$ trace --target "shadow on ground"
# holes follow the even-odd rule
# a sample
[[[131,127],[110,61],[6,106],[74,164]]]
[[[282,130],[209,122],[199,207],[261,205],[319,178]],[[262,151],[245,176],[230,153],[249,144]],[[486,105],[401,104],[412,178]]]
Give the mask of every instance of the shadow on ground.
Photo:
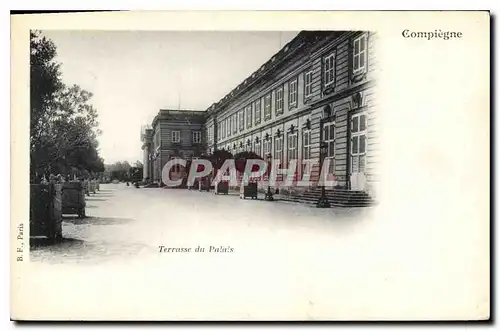
[[[82,225],[86,224],[93,225],[115,225],[128,223],[134,221],[134,219],[129,218],[107,217],[90,217],[80,218],[77,216],[68,216],[63,218],[63,222],[71,223],[77,225]]]
[[[83,246],[84,242],[83,240],[71,238],[64,238],[57,240],[55,240],[43,237],[31,237],[30,240],[30,249],[35,250],[50,246],[57,246],[61,248],[65,249],[73,247],[79,247]]]
[[[86,201],[106,201],[109,199],[103,198],[98,198],[88,197],[87,196]]]

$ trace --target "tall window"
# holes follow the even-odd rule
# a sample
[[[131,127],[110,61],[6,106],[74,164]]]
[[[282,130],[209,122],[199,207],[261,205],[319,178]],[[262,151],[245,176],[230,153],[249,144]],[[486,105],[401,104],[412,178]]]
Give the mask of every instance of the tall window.
[[[280,87],[276,89],[276,106],[275,110],[276,116],[277,116],[283,113],[284,100],[283,99],[283,87]]]
[[[227,130],[227,136],[230,137],[232,133],[232,118],[230,115],[229,118],[228,116],[226,120]]]
[[[351,171],[354,173],[360,172],[364,172],[365,168],[366,149],[367,145],[366,139],[367,129],[367,119],[365,113],[361,113],[352,116],[351,123]]]
[[[283,161],[283,136],[276,136],[275,139],[274,159],[276,160],[280,160],[281,164]]]
[[[242,131],[245,129],[244,122],[244,112],[242,109],[239,113],[239,130]]]
[[[201,143],[201,131],[193,131],[192,134],[192,142],[196,144],[199,143]]]
[[[271,146],[272,142],[271,139],[267,139],[269,140],[264,140],[263,144],[263,148],[264,156],[267,156],[271,154]]]
[[[172,142],[175,143],[179,143],[180,141],[180,131],[172,131]]]
[[[313,72],[314,71],[310,70],[305,73],[305,88],[304,95],[306,99],[312,95]]]
[[[252,126],[253,121],[252,120],[252,106],[251,104],[246,107],[247,126],[247,128],[251,128]]]
[[[288,163],[292,160],[297,160],[298,156],[297,145],[297,132],[293,132],[295,133],[288,133],[287,142],[287,149],[288,149],[287,153],[287,157]]]
[[[268,121],[267,120],[271,119],[271,94],[269,94],[265,96],[264,101],[264,120]]]
[[[324,58],[324,86],[327,87],[331,86],[334,82],[335,68],[335,53],[333,53]]]
[[[260,139],[259,141],[255,141],[254,144],[254,151],[257,155],[261,156],[261,146]]]
[[[208,129],[208,140],[209,142],[213,142],[213,126],[210,126]]]
[[[302,144],[303,148],[302,153],[302,159],[305,160],[309,160],[311,155],[311,130],[305,128],[302,132]],[[306,164],[304,163],[302,166],[302,173],[304,173]]]
[[[358,74],[366,72],[367,56],[367,50],[366,52],[367,44],[367,37],[365,33],[363,35],[355,39],[353,43],[354,48],[353,51],[353,73]]]
[[[225,139],[226,137],[226,120],[223,120],[222,123],[222,139]]]
[[[289,82],[289,97],[288,99],[290,108],[298,106],[297,105],[297,89],[298,79],[296,78]]]
[[[327,151],[327,155],[325,155],[325,158],[329,158],[330,160],[329,171],[327,172],[331,173],[335,173],[334,172],[335,163],[334,165],[335,154],[335,123],[336,122],[332,121],[330,122],[324,123],[323,128],[323,140],[327,145],[328,146]]]
[[[257,125],[261,123],[261,100],[260,98],[254,103],[255,113],[255,125]]]
[[[221,138],[221,129],[222,127],[220,121],[217,125],[217,139],[220,140]]]
[[[238,114],[236,113],[234,114],[233,114],[232,118],[233,122],[232,129],[232,133],[235,134],[238,132],[238,125],[237,127],[238,119]]]

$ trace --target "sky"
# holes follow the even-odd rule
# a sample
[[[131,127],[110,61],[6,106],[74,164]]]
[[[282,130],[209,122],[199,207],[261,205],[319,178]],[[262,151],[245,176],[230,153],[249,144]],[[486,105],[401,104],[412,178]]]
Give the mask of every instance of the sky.
[[[160,109],[184,109],[205,110],[213,103],[218,101],[257,69],[287,43],[296,36],[297,32],[207,32],[143,31],[86,31],[53,30],[42,33],[55,42],[58,54],[56,60],[60,62],[64,82],[69,85],[76,84],[94,94],[91,103],[98,111],[99,127],[102,131],[99,141],[100,154],[107,164],[125,160],[133,163],[137,160],[142,161],[140,130],[142,125],[149,124]]]

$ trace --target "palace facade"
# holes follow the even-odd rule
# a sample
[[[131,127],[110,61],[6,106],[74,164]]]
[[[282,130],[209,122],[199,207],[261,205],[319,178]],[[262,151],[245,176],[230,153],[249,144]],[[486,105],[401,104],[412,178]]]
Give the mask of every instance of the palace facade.
[[[378,180],[377,163],[379,143],[377,139],[377,116],[375,100],[375,34],[367,31],[303,31],[223,98],[209,107],[205,112],[192,112],[180,111],[175,118],[170,118],[167,111],[161,111],[153,122],[149,135],[144,135],[143,142],[153,142],[152,149],[147,149],[148,143],[143,144],[149,161],[152,154],[159,149],[162,160],[156,161],[159,168],[151,169],[149,176],[156,180],[161,180],[153,174],[170,158],[183,153],[171,153],[170,145],[181,134],[181,146],[185,149],[187,157],[194,157],[203,152],[210,153],[218,149],[225,149],[234,154],[245,150],[254,152],[266,159],[279,159],[285,167],[291,159],[316,161],[317,165],[312,167],[311,178],[318,178],[320,158],[330,159],[329,172],[337,186],[348,190],[363,191],[375,197]],[[200,140],[193,141],[193,132],[202,131]],[[297,176],[301,177],[305,165],[299,164]],[[326,147],[326,155],[320,155],[320,145]],[[193,118],[188,126],[184,117]],[[156,145],[156,135],[161,137]]]

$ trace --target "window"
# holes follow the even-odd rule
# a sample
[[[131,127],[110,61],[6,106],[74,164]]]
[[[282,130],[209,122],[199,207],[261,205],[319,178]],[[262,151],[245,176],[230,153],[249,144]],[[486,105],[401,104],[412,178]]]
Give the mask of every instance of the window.
[[[245,127],[244,126],[244,112],[242,109],[239,113],[239,130],[242,131],[243,131]]]
[[[179,143],[180,141],[180,131],[172,131],[172,142],[175,143]]]
[[[367,144],[366,139],[366,126],[367,128],[366,122],[367,120],[365,113],[357,114],[352,116],[351,123],[351,173],[361,173],[365,171],[365,164]]]
[[[270,120],[271,118],[271,95],[270,93],[264,97],[264,121]]]
[[[218,123],[217,126],[217,139],[220,140],[221,138],[221,127],[222,129],[221,123]]]
[[[362,114],[357,116],[353,116],[352,121],[352,129],[351,131],[353,136],[352,139],[352,149],[353,153],[357,153],[361,154],[365,153],[366,149],[366,114]]]
[[[276,89],[276,106],[275,110],[276,116],[277,116],[283,113],[284,100],[283,99],[283,87],[281,87]]]
[[[201,131],[193,131],[192,134],[192,142],[195,143],[201,143]]]
[[[207,138],[208,142],[213,142],[213,128],[214,127],[210,126],[207,131],[207,136],[208,136]]]
[[[174,164],[171,169],[171,173],[180,173],[181,171],[180,164]]]
[[[264,101],[264,120],[268,120],[271,119],[271,94],[269,94],[265,96]]]
[[[245,151],[246,149],[246,151],[251,152],[252,150],[252,145],[250,140],[247,140],[246,145]]]
[[[225,139],[226,137],[226,120],[223,120],[222,123],[222,139]]]
[[[252,106],[251,104],[246,107],[247,126],[247,128],[251,128],[252,126],[253,121],[252,120]]]
[[[327,87],[331,86],[334,82],[335,68],[335,53],[333,53],[324,58],[324,86]]]
[[[232,133],[235,134],[238,132],[238,128],[237,123],[238,123],[237,119],[238,114],[236,112],[234,115],[233,113],[232,120],[233,121],[232,128]]]
[[[356,133],[367,130],[366,129],[366,116],[365,114],[362,114],[354,116],[352,118],[351,124],[352,122],[351,131],[352,133]]]
[[[330,122],[324,123],[323,128],[323,140],[327,145],[327,153],[328,154],[323,157],[331,159],[330,160],[330,164],[329,173],[334,173],[334,169],[335,149],[335,122],[331,121],[333,122]]]
[[[362,73],[366,71],[367,55],[367,38],[366,34],[354,39],[353,46],[353,73],[358,74]]]
[[[281,163],[283,160],[283,137],[281,136],[276,136],[275,139],[275,149],[274,158],[275,160],[279,160]]]
[[[263,145],[264,152],[264,156],[267,156],[271,154],[271,143],[272,143],[270,139],[268,140],[264,140]]]
[[[303,160],[309,160],[311,155],[311,130],[307,129],[304,129],[302,135],[303,148],[302,157]],[[302,173],[304,173],[306,164],[304,163],[302,167]]]
[[[289,82],[289,97],[288,99],[290,108],[292,107],[296,107],[297,105],[297,89],[298,79],[296,78]]]
[[[227,133],[227,137],[230,137],[232,133],[232,119],[231,117],[227,117],[226,119]]]
[[[257,155],[261,156],[261,145],[260,141],[255,141],[254,144],[254,151]]]
[[[255,125],[257,125],[261,123],[261,99],[259,98],[260,99],[256,101],[254,105],[255,111]]]
[[[288,163],[292,160],[297,160],[298,156],[297,147],[297,132],[293,132],[295,133],[288,133],[287,142],[287,150],[288,148],[287,155]]]
[[[305,88],[304,95],[306,99],[312,95],[313,72],[314,71],[310,70],[305,73]]]

